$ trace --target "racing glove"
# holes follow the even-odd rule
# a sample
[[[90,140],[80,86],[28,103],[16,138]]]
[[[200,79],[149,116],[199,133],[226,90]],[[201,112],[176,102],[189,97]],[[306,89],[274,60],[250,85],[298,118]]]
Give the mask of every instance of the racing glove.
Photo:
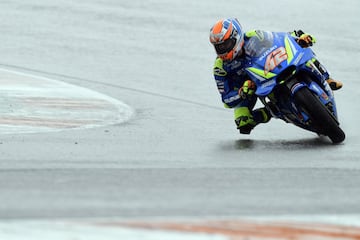
[[[238,93],[241,98],[244,99],[251,97],[255,92],[256,88],[256,86],[254,82],[250,80],[246,80],[243,84],[243,86],[239,89]]]

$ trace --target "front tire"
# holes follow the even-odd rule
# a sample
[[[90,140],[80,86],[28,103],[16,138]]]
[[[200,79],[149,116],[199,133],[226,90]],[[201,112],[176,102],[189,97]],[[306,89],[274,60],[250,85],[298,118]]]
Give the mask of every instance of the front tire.
[[[341,143],[345,138],[345,134],[339,126],[338,122],[330,111],[321,103],[319,98],[314,95],[308,88],[302,88],[295,93],[295,101],[309,116],[318,133],[323,134],[329,137],[333,143]]]

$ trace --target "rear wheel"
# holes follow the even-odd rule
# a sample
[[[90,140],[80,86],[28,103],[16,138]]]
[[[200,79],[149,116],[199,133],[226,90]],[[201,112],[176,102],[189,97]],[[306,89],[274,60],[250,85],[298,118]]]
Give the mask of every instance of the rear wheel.
[[[333,115],[320,101],[308,88],[302,88],[295,93],[295,100],[298,105],[302,107],[302,108],[309,116],[313,124],[319,132],[321,134],[323,134],[329,137],[333,143],[339,143],[345,140],[345,134],[339,126],[338,122]]]

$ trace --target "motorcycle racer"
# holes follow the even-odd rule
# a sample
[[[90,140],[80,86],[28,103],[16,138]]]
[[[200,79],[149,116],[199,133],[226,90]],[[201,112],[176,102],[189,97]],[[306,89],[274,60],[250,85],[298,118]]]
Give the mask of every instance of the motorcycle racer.
[[[256,89],[255,83],[251,81],[245,72],[244,67],[245,63],[248,59],[249,55],[246,51],[246,47],[249,39],[253,37],[262,38],[258,30],[254,30],[245,32],[239,22],[236,18],[228,18],[217,21],[210,30],[210,43],[214,46],[217,56],[213,69],[213,72],[217,87],[225,107],[234,109],[234,115],[235,123],[241,134],[250,134],[253,128],[260,123],[266,123],[271,119],[271,115],[265,107],[254,109],[257,99],[254,93]],[[300,46],[304,48],[312,46],[316,42],[315,37],[311,35],[300,30],[291,32],[291,34]],[[331,78],[327,70],[322,66],[318,60],[314,60],[314,64],[321,72],[328,83],[332,90],[337,90],[342,87],[342,83]]]

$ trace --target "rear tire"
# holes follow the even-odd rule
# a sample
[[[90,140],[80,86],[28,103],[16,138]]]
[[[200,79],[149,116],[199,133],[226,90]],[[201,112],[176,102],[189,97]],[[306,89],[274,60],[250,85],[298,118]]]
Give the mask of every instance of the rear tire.
[[[308,114],[313,124],[318,131],[318,133],[323,134],[329,137],[334,144],[342,142],[345,138],[345,134],[339,126],[338,122],[330,111],[320,102],[319,98],[314,95],[308,88],[302,88],[295,93],[295,100],[298,105]]]

